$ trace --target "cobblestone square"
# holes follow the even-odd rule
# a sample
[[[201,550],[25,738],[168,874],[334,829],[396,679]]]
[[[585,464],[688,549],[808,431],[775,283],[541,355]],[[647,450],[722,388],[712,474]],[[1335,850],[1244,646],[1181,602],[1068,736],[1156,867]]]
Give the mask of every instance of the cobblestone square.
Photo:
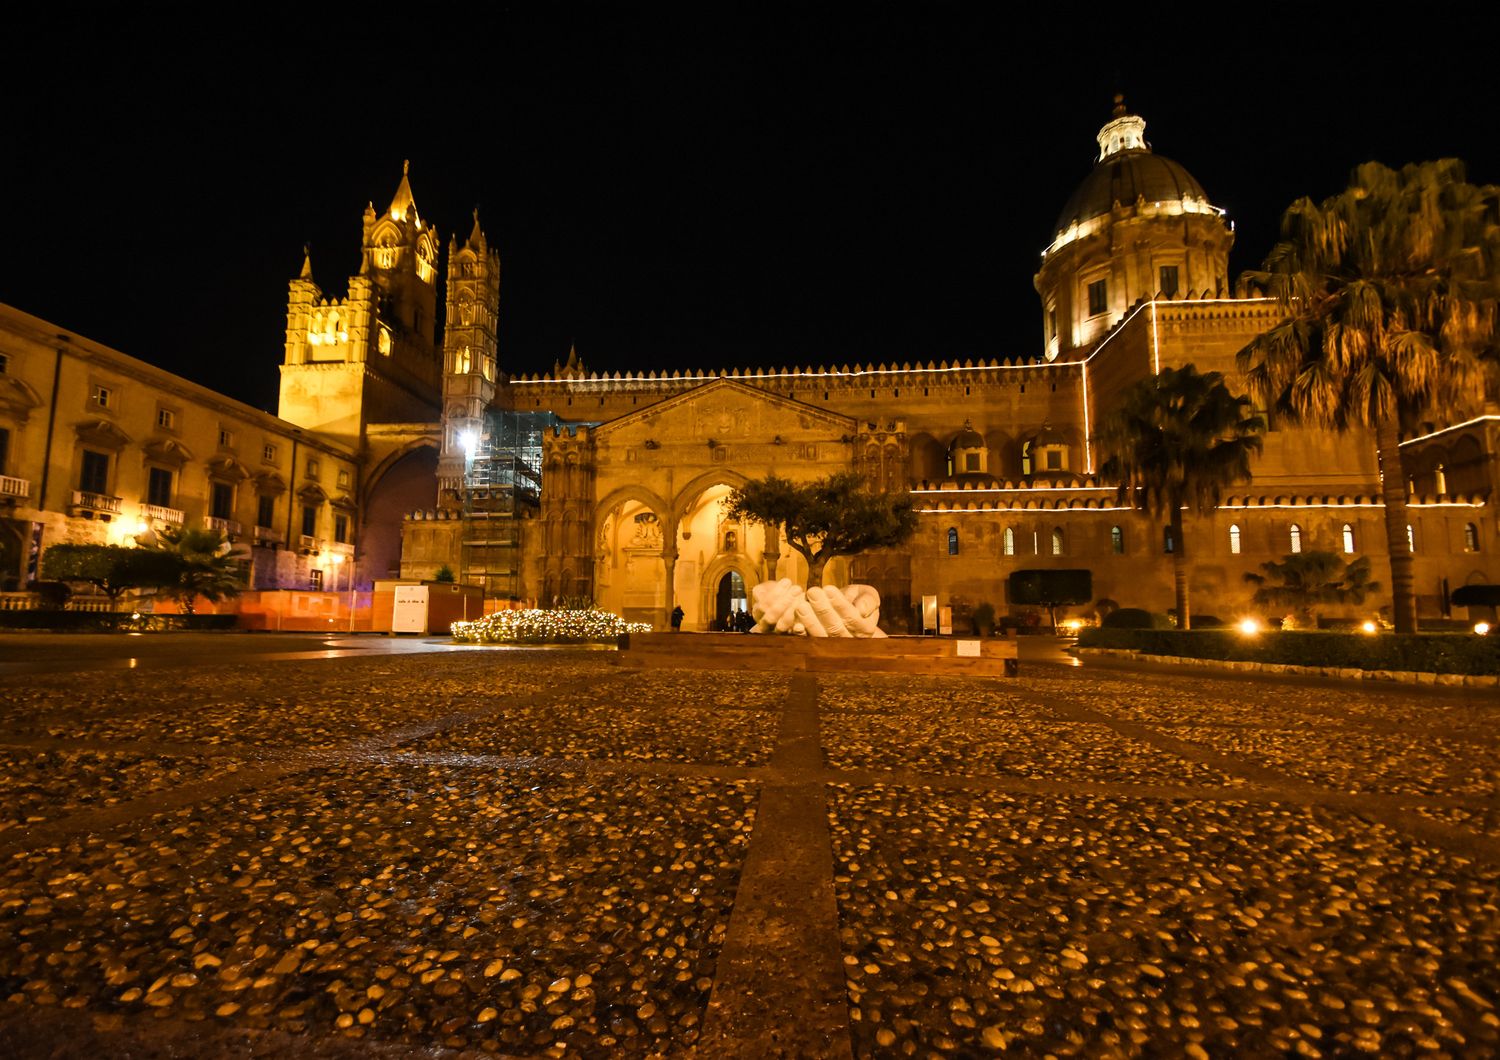
[[[1500,828],[1496,824],[1500,708],[1471,691],[1395,689],[1091,667],[1025,666],[1016,680],[626,669],[605,653],[495,650],[400,652],[372,643],[307,657],[251,660],[228,639],[223,654],[0,677],[0,1051],[13,1056],[983,1056],[1489,1056],[1500,1050]]]

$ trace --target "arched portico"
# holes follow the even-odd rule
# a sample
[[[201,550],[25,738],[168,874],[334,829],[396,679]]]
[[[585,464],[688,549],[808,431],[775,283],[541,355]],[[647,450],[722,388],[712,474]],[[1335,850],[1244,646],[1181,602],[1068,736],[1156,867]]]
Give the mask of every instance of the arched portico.
[[[726,617],[717,613],[716,600],[721,580],[731,572],[738,573],[744,581],[747,592],[761,580],[753,562],[743,553],[719,554],[704,567],[700,579],[698,602],[702,628],[714,628],[713,623]]]

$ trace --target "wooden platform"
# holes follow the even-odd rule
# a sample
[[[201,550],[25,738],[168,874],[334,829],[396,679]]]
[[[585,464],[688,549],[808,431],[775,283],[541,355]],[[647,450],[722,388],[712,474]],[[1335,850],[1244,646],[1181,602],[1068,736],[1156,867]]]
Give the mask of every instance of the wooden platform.
[[[648,633],[622,637],[620,652],[613,659],[618,665],[645,668],[682,668],[823,672],[874,672],[1001,677],[1018,674],[1016,638],[893,637],[876,639],[818,638],[799,636],[725,633]]]

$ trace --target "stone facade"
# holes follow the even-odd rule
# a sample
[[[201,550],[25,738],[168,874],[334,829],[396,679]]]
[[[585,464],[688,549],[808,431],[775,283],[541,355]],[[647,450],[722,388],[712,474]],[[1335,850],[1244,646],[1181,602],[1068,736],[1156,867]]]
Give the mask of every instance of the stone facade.
[[[888,630],[912,629],[924,595],[962,611],[983,601],[1007,612],[1006,578],[1017,569],[1089,568],[1096,597],[1162,611],[1172,605],[1171,562],[1161,526],[1119,504],[1112,484],[1100,479],[1091,435],[1127,386],[1169,365],[1221,371],[1242,391],[1235,353],[1277,319],[1272,303],[1233,294],[1226,273],[1233,230],[1185,168],[1150,151],[1143,121],[1120,106],[1099,134],[1099,161],[1064,208],[1035,280],[1043,311],[1043,341],[1036,357],[696,371],[590,373],[575,349],[548,373],[509,374],[497,344],[501,263],[476,217],[466,240],[449,239],[442,334],[436,324],[439,233],[420,217],[405,173],[389,208],[364,212],[362,267],[339,298],[314,283],[310,261],[290,284],[279,420],[10,310],[1,336],[10,359],[0,378],[0,423],[7,429],[0,503],[9,504],[6,570],[18,578],[39,520],[50,537],[118,537],[145,499],[144,467],[171,470],[182,518],[215,518],[214,482],[232,483],[233,522],[250,527],[260,497],[274,497],[275,533],[300,544],[299,512],[316,505],[315,546],[329,540],[333,513],[354,513],[359,582],[385,576],[430,577],[445,566],[494,595],[546,602],[582,599],[661,627],[679,604],[689,629],[713,628],[758,580],[806,576],[805,563],[766,528],[725,521],[720,501],[737,484],[772,473],[801,481],[852,468],[883,489],[910,490],[920,529],[907,548],[831,563],[827,580],[875,584]],[[1244,575],[1299,548],[1370,556],[1381,583],[1389,581],[1373,438],[1273,423],[1251,483],[1184,528],[1196,609],[1229,618],[1250,604]],[[1450,588],[1500,580],[1493,499],[1500,488],[1500,407],[1490,393],[1405,444],[1420,613],[1443,615]],[[105,490],[82,490],[81,450],[109,456]],[[115,409],[90,406],[89,389],[102,384],[126,396]],[[313,568],[277,557],[277,579],[308,579]],[[74,494],[98,494],[120,512],[80,508]],[[182,418],[166,429],[151,418],[169,405]]]

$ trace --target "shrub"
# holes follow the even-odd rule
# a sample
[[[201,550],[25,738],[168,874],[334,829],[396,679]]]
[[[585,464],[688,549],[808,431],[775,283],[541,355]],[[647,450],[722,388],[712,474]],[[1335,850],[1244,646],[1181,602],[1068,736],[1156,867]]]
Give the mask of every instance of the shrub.
[[[1160,629],[1165,630],[1173,628],[1171,620],[1165,615],[1151,612],[1138,608],[1118,608],[1102,618],[1101,627],[1107,629]]]
[[[1079,647],[1130,649],[1152,655],[1354,669],[1463,674],[1500,674],[1500,639],[1456,633],[1398,635],[1324,631],[1267,632],[1250,638],[1232,630],[1185,631],[1131,628],[1083,629],[1078,640]]]

